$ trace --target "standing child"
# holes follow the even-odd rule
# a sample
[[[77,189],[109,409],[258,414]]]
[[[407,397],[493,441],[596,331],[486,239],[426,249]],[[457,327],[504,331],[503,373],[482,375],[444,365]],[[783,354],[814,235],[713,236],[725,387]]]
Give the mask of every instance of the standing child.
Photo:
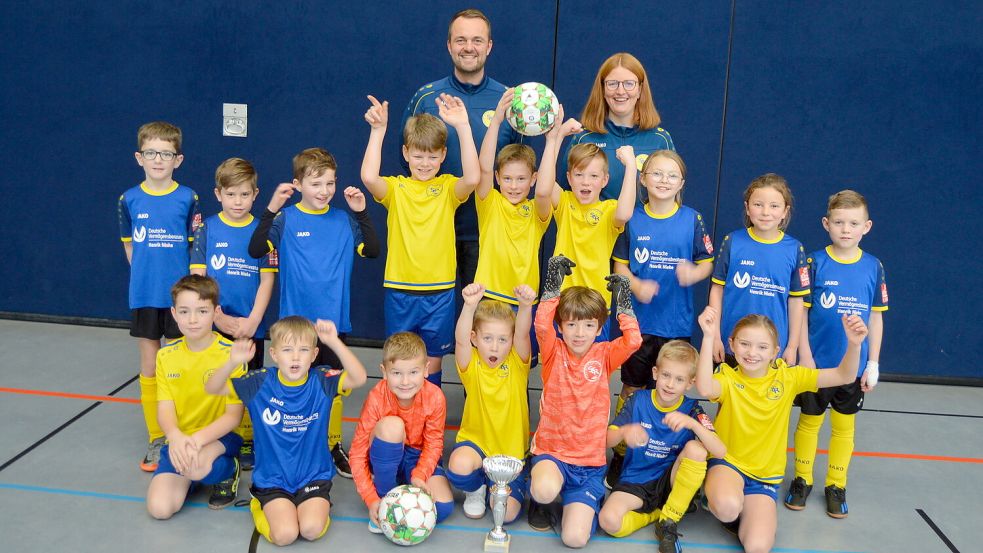
[[[878,363],[883,333],[883,312],[888,309],[888,295],[883,266],[877,258],[860,249],[859,243],[872,227],[865,198],[854,190],[843,190],[829,197],[827,213],[821,222],[830,235],[831,244],[824,249],[811,253],[808,259],[813,286],[811,300],[806,303],[807,313],[800,356],[806,366],[830,366],[848,347],[837,327],[839,317],[848,314],[859,314],[869,328],[869,337],[861,346],[860,371],[854,381],[839,387],[801,394],[796,400],[801,409],[795,436],[795,476],[784,502],[791,510],[802,510],[812,488],[814,464],[819,433],[827,406],[832,406],[830,417],[832,428],[829,449],[829,460],[825,483],[826,513],[833,518],[845,518],[848,514],[846,495],[847,472],[853,451],[856,413],[861,409],[865,394],[876,386],[878,378]]]
[[[256,467],[252,477],[250,509],[258,532],[273,544],[283,546],[294,542],[299,536],[312,541],[324,535],[330,524],[330,491],[336,470],[327,448],[327,427],[334,398],[364,384],[366,376],[364,367],[340,339],[333,321],[318,320],[316,327],[304,317],[292,316],[279,320],[270,329],[272,341],[270,355],[278,366],[253,372],[228,380],[238,363],[248,361],[255,353],[255,345],[247,339],[237,340],[232,348],[229,360],[207,380],[206,389],[209,393],[220,394],[229,389],[242,400],[255,419],[264,422],[256,428]],[[318,340],[332,348],[341,362],[341,367],[310,367],[318,353]]]
[[[607,430],[608,446],[625,442],[628,447],[623,473],[601,511],[599,518],[601,527],[614,537],[625,537],[655,520],[660,553],[680,553],[677,525],[686,512],[706,473],[708,449],[716,458],[724,458],[726,447],[716,435],[710,421],[697,400],[688,398],[683,394],[694,385],[699,355],[689,341],[673,340],[664,344],[651,371],[656,387],[634,393]]]
[[[571,274],[572,261],[562,256],[555,256],[549,261],[540,305],[534,322],[541,352],[543,389],[540,401],[540,419],[532,447],[529,523],[536,530],[559,529],[563,543],[569,547],[584,547],[593,533],[604,494],[603,478],[604,474],[607,423],[610,411],[609,379],[611,375],[641,344],[641,337],[631,305],[629,283],[623,275],[611,275],[608,280],[616,308],[622,336],[610,342],[595,342],[608,313],[606,302],[599,292],[582,286],[569,287],[560,292],[564,276]],[[557,337],[554,324],[559,326],[563,339]],[[553,503],[558,497],[563,505]],[[558,521],[562,510],[562,524]]]
[[[825,370],[789,365],[779,357],[781,351],[778,329],[766,316],[758,314],[746,315],[735,324],[728,342],[738,364],[733,367],[723,362],[714,373],[713,349],[720,339],[716,333],[719,326],[717,309],[710,306],[697,319],[704,334],[697,374],[697,390],[719,406],[716,425],[719,436],[727,447],[726,456],[709,460],[705,488],[710,511],[732,532],[738,536],[746,552],[754,553],[770,551],[774,543],[777,527],[777,493],[785,473],[789,418],[795,396],[802,392],[814,392],[819,388],[840,386],[853,380],[858,370],[861,345],[868,331],[861,317],[854,315],[841,317],[841,324],[848,344],[837,368]]]
[[[214,279],[199,275],[188,275],[178,280],[171,289],[173,317],[183,336],[160,349],[157,356],[158,419],[168,442],[162,447],[159,461],[147,493],[147,509],[151,516],[160,520],[168,519],[181,509],[193,484],[198,483],[214,486],[208,503],[210,508],[220,509],[231,505],[236,499],[240,470],[236,456],[242,443],[241,437],[233,432],[240,423],[243,412],[242,404],[235,395],[217,396],[207,394],[203,384],[211,372],[227,363],[232,343],[212,330],[219,292]],[[228,367],[229,372],[237,376],[244,374],[244,364]]]
[[[788,364],[796,361],[804,310],[803,297],[809,293],[810,281],[803,247],[800,242],[784,232],[790,222],[793,199],[786,180],[778,175],[770,173],[754,179],[744,192],[745,229],[730,233],[723,240],[713,273],[709,302],[720,314],[718,319],[717,340],[714,346],[714,360],[719,363],[726,360],[734,365],[733,351],[723,343],[719,336],[730,336],[737,321],[746,315],[754,313],[761,314],[773,321],[778,330],[778,341],[782,357]]]
[[[468,518],[481,518],[485,512],[487,483],[482,465],[484,457],[504,454],[524,461],[528,452],[529,434],[529,416],[527,389],[531,355],[530,331],[532,306],[536,293],[527,285],[518,285],[512,293],[519,302],[518,312],[514,313],[508,305],[493,299],[481,299],[486,292],[483,284],[471,283],[462,292],[464,303],[456,328],[455,362],[466,393],[461,426],[448,465],[447,477],[453,485],[465,492],[464,513]],[[511,485],[511,494],[506,504],[505,523],[512,522],[520,513],[528,482],[524,471]]]
[[[134,154],[137,162],[145,171],[145,180],[119,197],[118,208],[119,230],[127,260],[131,264],[128,301],[132,316],[130,334],[138,340],[140,356],[140,392],[142,409],[149,436],[147,453],[139,465],[143,471],[152,472],[156,470],[165,438],[157,418],[156,358],[161,346],[161,338],[174,339],[182,335],[172,318],[170,290],[172,285],[188,272],[190,242],[202,218],[198,209],[198,198],[194,191],[173,181],[173,173],[183,162],[181,129],[167,122],[153,122],[142,125],[138,131],[138,151]]]
[[[469,196],[479,182],[480,170],[466,106],[459,98],[442,93],[436,100],[441,119],[425,113],[411,117],[403,130],[403,156],[410,168],[410,176],[380,176],[382,146],[388,122],[388,102],[381,103],[372,96],[368,97],[372,105],[364,115],[371,129],[361,170],[362,180],[372,196],[388,210],[388,252],[384,279],[386,336],[402,331],[416,332],[423,338],[427,349],[427,379],[439,387],[441,383],[441,360],[452,348],[454,341],[454,288],[456,280],[456,261],[454,213]],[[446,155],[447,125],[454,127],[460,142],[462,177],[438,173]]]
[[[679,155],[669,150],[658,150],[649,155],[641,169],[641,182],[647,192],[647,202],[637,207],[623,234],[618,237],[613,256],[615,272],[629,278],[632,287],[633,305],[639,321],[643,344],[622,366],[621,375],[622,386],[615,412],[619,413],[627,400],[636,390],[654,387],[653,368],[664,344],[677,339],[689,342],[694,315],[692,286],[708,277],[713,269],[713,247],[700,213],[681,203],[681,193],[686,179],[686,166]],[[617,444],[608,471],[605,483],[610,487],[617,483],[624,457],[624,444]]]
[[[293,182],[278,185],[248,247],[250,255],[259,258],[276,250],[280,269],[280,317],[296,315],[312,320],[332,320],[341,336],[351,331],[350,312],[351,278],[355,255],[371,258],[378,257],[380,249],[376,234],[367,210],[364,194],[357,187],[347,187],[344,191],[345,199],[352,213],[331,209],[329,203],[335,194],[337,165],[334,157],[323,148],[308,148],[293,157]],[[340,395],[335,395],[329,426],[329,445],[339,475],[351,479],[349,460],[342,443],[342,401]],[[340,361],[328,344],[319,343],[315,366],[327,365],[338,368]],[[301,193],[301,201],[283,209],[285,203],[296,191]]]
[[[409,332],[400,332],[389,337],[383,346],[382,380],[370,390],[362,408],[351,449],[351,459],[356,489],[368,508],[370,533],[381,533],[377,515],[380,498],[398,484],[411,484],[428,492],[434,498],[437,523],[453,512],[453,496],[441,463],[446,414],[446,401],[440,388],[426,379],[427,351],[421,337]]]

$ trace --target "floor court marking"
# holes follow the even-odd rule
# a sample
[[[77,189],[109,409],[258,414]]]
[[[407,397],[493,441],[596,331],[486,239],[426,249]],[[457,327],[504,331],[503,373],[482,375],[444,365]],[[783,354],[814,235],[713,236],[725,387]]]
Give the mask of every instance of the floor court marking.
[[[61,495],[135,503],[144,503],[144,497],[47,487],[0,482],[0,490],[6,490]],[[681,545],[689,548],[734,551],[740,551],[741,547],[736,544],[718,544],[681,541]],[[646,545],[657,545],[658,541],[632,538],[619,538],[597,535],[590,540],[615,543],[628,543]],[[856,551],[829,550],[776,547],[771,550],[777,553],[865,553]],[[511,535],[544,539],[558,539],[554,533],[509,528],[508,531]],[[486,533],[491,528],[466,526],[441,523],[439,529],[467,533]],[[369,518],[347,515],[332,515],[332,522],[338,521],[354,523],[365,526],[368,522]],[[196,509],[209,507],[205,502],[186,502],[185,506]],[[221,511],[232,511],[249,512],[249,508],[232,506]]]
[[[955,546],[934,522],[921,508],[915,510],[949,549],[953,553],[960,553],[958,549]]]

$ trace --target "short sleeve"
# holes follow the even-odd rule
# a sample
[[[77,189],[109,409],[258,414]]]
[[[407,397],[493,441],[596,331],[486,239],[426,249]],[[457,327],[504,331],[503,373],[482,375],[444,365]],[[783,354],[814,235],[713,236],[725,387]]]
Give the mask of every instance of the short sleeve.
[[[612,259],[617,262],[622,263],[626,265],[630,265],[629,256],[629,232],[621,233],[616,240],[612,254]],[[630,221],[628,225],[630,226]]]
[[[810,368],[801,366],[786,367],[786,370],[790,370],[795,372],[796,394],[804,392],[814,392],[818,391],[818,383],[819,369]]]
[[[207,269],[206,258],[207,236],[207,227],[204,223],[195,231],[190,259],[190,269]]]
[[[705,222],[702,216],[699,212],[695,212],[694,217],[694,224],[693,235],[694,239],[693,246],[693,256],[692,261],[699,263],[708,262],[713,260],[713,248],[712,241],[706,230]]]
[[[696,420],[707,430],[715,433],[715,429],[710,418],[706,413],[703,408],[698,402],[694,402],[692,409],[690,410],[689,415]]]
[[[814,256],[807,256],[806,261],[809,273],[810,282],[815,282],[816,270],[816,261]],[[803,296],[804,307],[811,308],[812,304],[812,288]]]
[[[241,402],[248,404],[256,395],[270,373],[268,368],[259,370],[252,371],[241,377],[235,378],[230,378],[229,385]]]
[[[351,391],[342,389],[342,384],[345,377],[345,372],[327,367],[322,366],[314,369],[316,377],[320,380],[320,385],[327,398],[332,399],[337,395],[347,396]]]
[[[197,230],[202,224],[202,217],[199,208],[199,200],[196,193],[192,193],[192,199],[190,203],[187,220],[188,238],[192,241],[194,240],[194,236]]]
[[[729,267],[729,252],[731,245],[731,235],[727,234],[721,243],[714,267],[711,279],[714,284],[725,286]]]
[[[804,248],[801,243],[796,242],[796,258],[795,268],[790,280],[791,285],[789,291],[790,296],[802,297],[809,294],[812,282]]]
[[[226,399],[226,404],[239,404],[243,403],[241,398],[233,386],[231,386],[231,382],[235,379],[241,378],[247,375],[246,366],[247,365],[243,364],[237,367],[230,375],[230,384],[228,387],[228,393]]]
[[[387,185],[385,197],[380,198],[376,198],[376,202],[382,204],[387,210],[391,208],[393,197],[399,190],[399,182],[401,177],[397,176],[387,176],[381,178]]]
[[[120,237],[123,242],[131,242],[132,226],[132,222],[127,203],[124,195],[119,196],[117,212],[118,210],[118,220]]]
[[[283,235],[286,221],[285,211],[281,210],[275,216],[269,231],[268,238],[270,249],[278,249],[279,247],[280,241]]]
[[[631,395],[627,402],[623,406],[621,410],[610,424],[610,426],[617,427],[621,427],[632,422],[633,422],[633,416],[635,403],[637,402],[636,398],[644,394],[636,393]]]
[[[735,370],[725,363],[720,363],[714,370],[713,378],[720,384],[721,394],[716,398],[710,399],[711,402],[721,404],[727,402],[730,390],[733,370]]]
[[[877,289],[874,295],[874,300],[871,307],[873,311],[884,311],[888,310],[889,304],[885,273],[882,262],[878,261],[877,266],[878,275],[877,278]]]

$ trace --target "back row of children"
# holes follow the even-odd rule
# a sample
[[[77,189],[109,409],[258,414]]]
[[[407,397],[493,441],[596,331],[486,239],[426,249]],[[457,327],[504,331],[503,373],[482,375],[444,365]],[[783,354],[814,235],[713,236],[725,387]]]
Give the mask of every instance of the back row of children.
[[[403,154],[410,166],[411,177],[380,177],[381,147],[388,120],[388,104],[373,99],[365,117],[372,128],[361,171],[367,190],[388,209],[389,247],[385,273],[386,335],[420,335],[427,361],[389,376],[397,357],[384,361],[385,389],[365,403],[350,464],[340,443],[340,387],[330,394],[330,449],[339,474],[356,474],[356,486],[370,510],[389,481],[366,475],[368,470],[394,466],[397,478],[427,486],[446,517],[452,496],[447,481],[466,491],[465,514],[479,516],[485,506],[480,457],[501,452],[524,458],[527,435],[507,437],[529,426],[524,390],[532,354],[528,325],[539,282],[538,246],[552,216],[557,217],[557,253],[536,317],[544,384],[540,423],[532,448],[530,523],[539,528],[557,525],[567,545],[585,545],[602,504],[605,443],[617,446],[608,481],[616,489],[600,522],[611,534],[624,535],[652,520],[659,520],[660,536],[675,548],[675,524],[704,477],[707,449],[717,461],[707,476],[710,510],[732,523],[744,508],[756,507],[762,494],[775,498],[784,470],[784,454],[749,464],[763,449],[722,431],[723,444],[695,403],[682,397],[696,376],[697,353],[686,349],[694,316],[690,286],[714,273],[710,308],[700,321],[716,362],[731,356],[712,381],[730,377],[772,382],[761,393],[787,397],[785,412],[767,415],[768,426],[753,433],[784,442],[792,399],[800,390],[803,413],[796,435],[796,476],[785,504],[800,509],[811,486],[817,432],[827,404],[834,404],[834,433],[827,484],[828,513],[845,517],[845,467],[852,451],[853,416],[864,391],[875,385],[886,288],[880,263],[857,246],[871,226],[863,198],[850,190],[833,196],[824,222],[834,243],[807,259],[801,244],[783,233],[791,214],[791,195],[783,178],[768,174],[754,181],[744,195],[747,229],[726,236],[715,268],[712,245],[700,214],[680,203],[686,165],[673,151],[650,152],[639,170],[648,201],[636,207],[637,158],[629,146],[617,151],[626,173],[618,200],[598,201],[607,180],[607,158],[593,144],[573,147],[568,160],[570,191],[555,184],[555,166],[561,139],[581,129],[574,119],[550,130],[537,176],[534,153],[526,146],[508,145],[495,157],[497,132],[510,99],[506,94],[497,108],[478,156],[462,101],[445,95],[437,99],[440,117],[458,131],[464,175],[439,175],[447,140],[444,122],[426,114],[411,119],[403,131]],[[157,122],[140,128],[137,158],[147,178],[120,198],[120,232],[131,264],[132,335],[141,339],[141,398],[151,440],[143,469],[160,471],[161,447],[172,440],[174,400],[165,390],[169,372],[160,370],[169,351],[194,351],[172,317],[180,310],[167,288],[188,267],[219,279],[222,296],[215,314],[216,343],[230,351],[229,338],[255,340],[248,362],[262,366],[262,317],[271,294],[273,271],[281,270],[281,315],[331,322],[336,335],[350,331],[349,294],[353,256],[377,257],[380,247],[358,188],[344,190],[352,215],[329,208],[336,186],[334,159],[322,149],[308,149],[294,158],[294,181],[279,185],[259,223],[248,212],[257,194],[255,171],[244,160],[226,160],[216,173],[216,194],[224,210],[201,226],[194,193],[171,179],[182,160],[180,130]],[[465,308],[454,330],[453,211],[475,188],[482,245],[476,284],[465,288]],[[445,473],[439,466],[443,424],[443,396],[410,378],[419,373],[439,387],[440,359],[456,341],[457,366],[468,393],[462,429]],[[775,510],[757,509],[739,531],[744,544],[774,541]],[[741,358],[742,330],[767,328],[774,320],[772,344],[783,356],[775,362],[766,349]],[[320,325],[311,365],[351,369],[336,353],[340,342]],[[639,429],[648,424],[648,435],[690,431],[704,446],[656,451],[664,436],[645,441]],[[606,433],[609,374],[621,365],[623,385],[614,425]],[[759,406],[750,398],[704,382],[699,391],[722,403]],[[238,460],[219,483],[211,502],[224,506],[238,479]],[[435,456],[436,424],[425,424],[405,411],[425,389],[421,408],[440,421],[440,446]],[[843,369],[786,381],[796,357],[803,363]],[[605,342],[613,288],[623,337]],[[852,365],[851,385],[815,395],[816,385],[823,387]],[[872,332],[862,351],[867,371],[848,355],[869,322]],[[672,482],[682,477],[685,500],[671,497],[665,483],[653,488],[666,473]],[[747,481],[742,494],[718,495],[736,476]],[[518,517],[524,488],[520,481],[507,518]],[[812,281],[821,303],[802,316]],[[660,370],[675,363],[679,371],[665,369],[666,389],[658,386]],[[728,410],[722,408],[718,427],[730,429]],[[559,496],[564,504],[562,525],[552,501]],[[764,313],[761,321],[739,324],[750,313]],[[637,468],[653,457],[663,460],[659,467]],[[664,418],[665,413],[681,409],[693,416]],[[185,338],[160,350],[160,338]],[[607,275],[612,249],[617,278]],[[298,189],[301,202],[282,208]],[[290,330],[291,342],[304,342],[298,330]],[[194,259],[189,260],[185,240],[193,241]],[[860,314],[844,326],[840,314]],[[227,455],[239,444],[223,443]],[[200,452],[200,441],[183,448]],[[632,402],[635,391],[652,388]],[[636,449],[652,446],[650,456]]]

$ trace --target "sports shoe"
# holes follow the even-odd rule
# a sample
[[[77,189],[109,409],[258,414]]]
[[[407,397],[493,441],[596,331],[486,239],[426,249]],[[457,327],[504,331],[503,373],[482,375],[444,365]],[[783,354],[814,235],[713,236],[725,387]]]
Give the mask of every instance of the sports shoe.
[[[725,522],[721,521],[723,528],[729,533],[736,537],[739,537],[740,516],[733,521],[729,522]]]
[[[352,478],[352,474],[348,456],[340,442],[331,447],[331,453],[338,475],[350,479]]]
[[[163,436],[155,439],[149,443],[147,452],[144,458],[140,464],[141,469],[146,472],[154,472],[158,467],[162,447],[166,444],[166,440]]]
[[[826,509],[827,514],[831,517],[840,519],[848,517],[848,508],[845,495],[845,489],[834,485],[825,487]]]
[[[624,460],[624,455],[614,453],[608,467],[604,482],[605,487],[610,490],[619,482],[622,471]]]
[[[239,458],[240,466],[242,471],[251,471],[254,465],[255,459],[253,447],[253,441],[249,440],[250,441],[244,441],[239,450]]]
[[[790,485],[787,496],[784,501],[784,505],[791,510],[799,511],[805,508],[807,496],[811,493],[813,486],[806,483],[804,479],[796,476]]]
[[[465,492],[465,497],[463,505],[463,510],[466,517],[473,519],[479,519],[484,516],[486,509],[485,497],[487,486],[483,485],[473,492]]]
[[[680,534],[677,529],[677,523],[671,519],[667,519],[656,523],[655,528],[656,535],[659,542],[659,553],[681,553],[682,549],[678,541]]]
[[[232,476],[214,485],[208,501],[208,505],[210,509],[222,509],[231,505],[235,502],[239,483],[240,471],[240,465],[237,458],[233,458],[234,466],[234,470]]]
[[[549,511],[549,506],[539,503],[534,500],[530,499],[528,514],[528,523],[531,528],[537,531],[544,532],[548,531],[552,528],[551,517]]]
[[[381,534],[383,533],[380,527],[378,526],[370,519],[368,522],[368,524],[367,528],[370,533],[375,534]]]

